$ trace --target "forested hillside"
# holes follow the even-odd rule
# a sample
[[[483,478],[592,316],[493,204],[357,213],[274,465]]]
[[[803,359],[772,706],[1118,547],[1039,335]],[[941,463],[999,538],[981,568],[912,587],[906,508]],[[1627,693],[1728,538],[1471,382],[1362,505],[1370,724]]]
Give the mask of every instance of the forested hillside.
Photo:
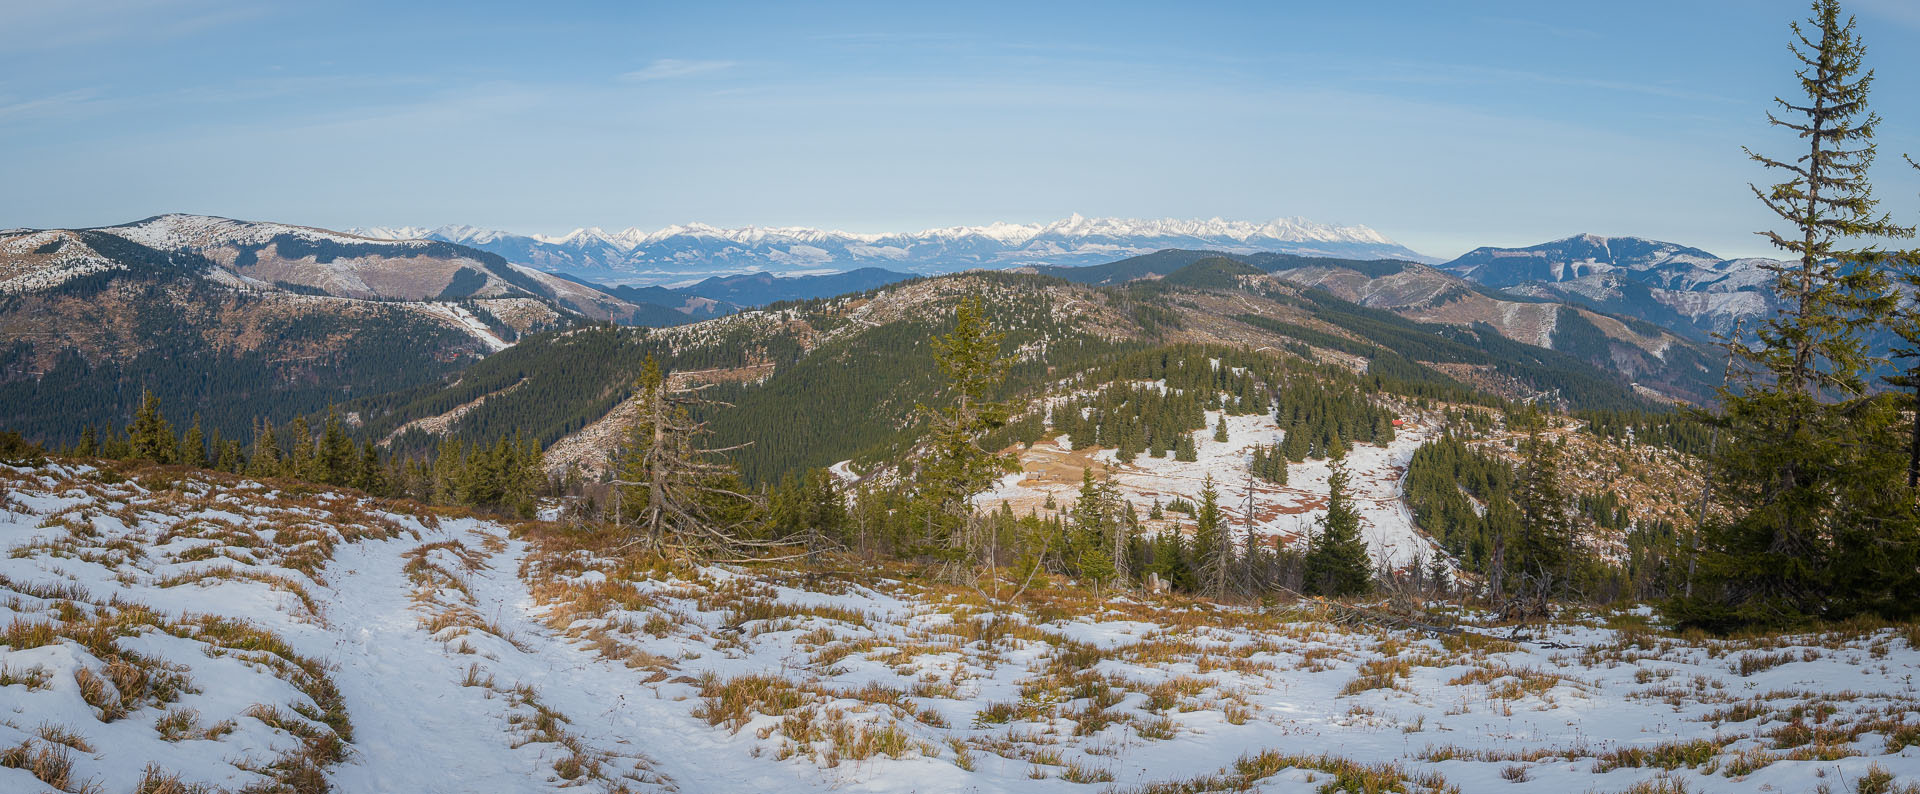
[[[196,256],[164,253],[103,233],[87,232],[38,245],[43,255],[14,257],[15,265],[42,258],[69,269],[54,285],[0,292],[0,424],[46,441],[71,444],[86,426],[118,426],[131,417],[144,389],[160,393],[185,423],[197,412],[207,428],[240,438],[257,416],[282,421],[317,412],[346,395],[376,393],[436,380],[481,357],[490,346],[453,313],[485,310],[455,305],[429,310],[413,305],[240,289],[207,277],[213,265]]]
[[[651,354],[676,378],[712,383],[706,394],[733,407],[711,413],[716,443],[749,445],[732,454],[749,481],[774,481],[785,474],[852,458],[871,461],[898,456],[919,433],[916,406],[934,403],[940,389],[925,340],[948,330],[952,307],[965,295],[982,295],[989,321],[1002,331],[1013,363],[996,390],[1001,398],[1032,399],[1053,383],[1141,350],[1172,343],[1218,344],[1245,350],[1264,349],[1380,390],[1456,400],[1544,399],[1570,408],[1648,409],[1624,380],[1566,354],[1512,341],[1491,329],[1425,324],[1262,277],[1243,264],[1205,257],[1170,278],[1117,287],[1086,287],[1046,277],[982,273],[931,278],[855,295],[782,304],[721,319],[669,329],[596,328],[530,336],[444,383],[350,402],[374,438],[395,437],[396,449],[422,451],[433,444],[420,427],[443,425],[446,432],[471,441],[488,441],[513,430],[546,446],[580,432],[605,436],[594,424],[629,396],[641,362]],[[569,462],[596,468],[611,447],[569,444]]]

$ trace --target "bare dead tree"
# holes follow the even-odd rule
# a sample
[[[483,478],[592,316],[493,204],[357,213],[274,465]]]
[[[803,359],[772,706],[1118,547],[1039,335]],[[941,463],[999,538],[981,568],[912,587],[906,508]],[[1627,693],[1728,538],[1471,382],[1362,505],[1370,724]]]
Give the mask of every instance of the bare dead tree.
[[[616,523],[629,531],[628,543],[656,553],[687,556],[699,559],[780,559],[804,556],[805,552],[769,557],[767,552],[790,545],[788,539],[755,537],[753,530],[759,526],[760,496],[746,492],[725,453],[748,446],[706,447],[701,440],[712,433],[704,420],[694,419],[694,409],[731,406],[701,396],[709,384],[674,386],[668,383],[657,363],[650,356],[637,385],[639,409],[628,434],[618,478],[613,480]]]

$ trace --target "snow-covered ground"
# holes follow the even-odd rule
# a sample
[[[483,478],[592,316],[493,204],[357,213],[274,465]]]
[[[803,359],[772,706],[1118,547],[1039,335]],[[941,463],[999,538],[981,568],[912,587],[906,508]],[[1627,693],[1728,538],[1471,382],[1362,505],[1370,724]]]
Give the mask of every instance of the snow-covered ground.
[[[419,302],[412,304],[448,321],[455,327],[467,333],[480,341],[493,352],[499,352],[512,344],[502,339],[467,309],[459,304],[443,302]]]
[[[1090,461],[1097,464],[1095,475],[1111,474],[1119,491],[1144,518],[1153,500],[1165,504],[1176,498],[1197,502],[1207,476],[1212,476],[1226,520],[1239,534],[1247,526],[1247,490],[1253,489],[1254,530],[1289,543],[1301,543],[1326,512],[1331,461],[1317,460],[1288,464],[1287,485],[1273,485],[1248,478],[1254,445],[1276,446],[1283,437],[1272,412],[1227,417],[1228,442],[1214,442],[1212,431],[1222,412],[1207,412],[1207,430],[1195,431],[1196,462],[1138,455],[1130,464],[1120,464],[1111,449],[1072,451],[1063,437],[1044,439],[1020,454],[1024,472],[1006,476],[975,502],[982,507],[997,508],[1004,500],[1023,516],[1030,509],[1045,511],[1044,503],[1050,495],[1058,511],[1071,511],[1081,485],[1080,471]],[[1363,533],[1378,565],[1401,568],[1443,552],[1416,527],[1404,500],[1403,479],[1414,450],[1431,437],[1430,429],[1411,417],[1387,447],[1364,444],[1351,447],[1344,464],[1349,475],[1349,493],[1361,515]]]
[[[1644,612],[1568,619],[1520,642],[1474,634],[1441,637],[1336,623],[1314,609],[1232,610],[1173,597],[1093,597],[1077,589],[1041,587],[1020,607],[999,606],[988,592],[916,578],[912,568],[833,560],[824,571],[676,567],[612,553],[616,539],[411,511],[355,497],[149,469],[127,482],[111,471],[58,465],[31,471],[0,466],[0,627],[0,791],[40,791],[35,772],[66,790],[132,791],[145,775],[234,788],[319,774],[339,792],[546,791],[1084,791],[1178,782],[1176,790],[1347,791],[1618,791],[1669,776],[1693,792],[1850,790],[1876,766],[1911,781],[1920,775],[1920,628],[1861,628],[1818,635],[1730,640],[1687,639],[1646,629]]]

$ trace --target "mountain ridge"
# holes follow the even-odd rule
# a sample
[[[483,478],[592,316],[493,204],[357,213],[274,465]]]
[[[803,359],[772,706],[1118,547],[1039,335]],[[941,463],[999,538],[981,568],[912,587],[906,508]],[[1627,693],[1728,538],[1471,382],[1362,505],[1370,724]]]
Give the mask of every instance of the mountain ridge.
[[[673,225],[650,231],[633,228],[613,232],[586,226],[562,235],[520,235],[466,226],[357,228],[350,232],[374,239],[425,239],[464,243],[536,268],[634,284],[683,282],[760,270],[787,275],[806,275],[871,266],[928,274],[976,268],[1095,264],[1169,248],[1218,248],[1235,254],[1264,251],[1350,257],[1392,257],[1434,262],[1366,226],[1324,224],[1296,217],[1267,221],[1089,218],[1076,214],[1054,222],[940,227],[913,232],[859,233],[804,227],[721,227],[700,223]]]
[[[1481,246],[1437,267],[1485,286],[1511,294],[1571,301],[1599,310],[1643,319],[1702,340],[1728,331],[1737,321],[1758,317],[1775,308],[1768,286],[1771,276],[1760,266],[1769,260],[1754,258],[1727,259],[1697,248],[1642,237],[1581,234],[1525,247]]]

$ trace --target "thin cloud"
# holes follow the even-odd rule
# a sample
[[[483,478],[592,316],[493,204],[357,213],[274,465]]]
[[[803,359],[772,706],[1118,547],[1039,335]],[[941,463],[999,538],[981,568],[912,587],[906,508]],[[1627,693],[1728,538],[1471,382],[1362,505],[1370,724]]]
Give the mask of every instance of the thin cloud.
[[[272,10],[268,4],[234,0],[105,0],[83,3],[49,2],[23,2],[0,0],[0,49],[25,50],[50,50],[120,41],[158,41],[192,35],[268,15]]]
[[[89,90],[67,92],[55,95],[15,101],[0,95],[0,124],[18,120],[69,116],[82,112],[98,103],[95,93]]]
[[[737,65],[735,61],[709,60],[657,59],[645,67],[621,75],[622,80],[630,82],[641,82],[685,78],[727,70]]]

